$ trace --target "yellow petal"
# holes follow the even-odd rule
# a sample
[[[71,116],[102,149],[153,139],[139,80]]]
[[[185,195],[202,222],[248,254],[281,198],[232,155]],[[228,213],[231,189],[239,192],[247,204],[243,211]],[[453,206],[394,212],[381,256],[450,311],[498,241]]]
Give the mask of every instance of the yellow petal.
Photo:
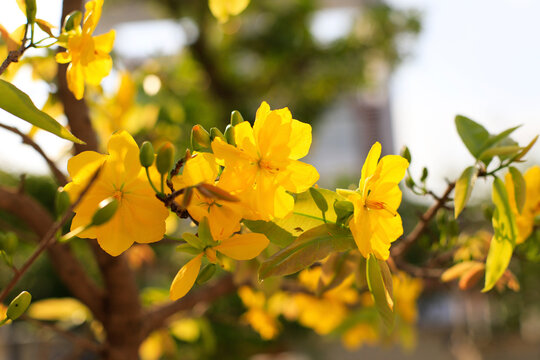
[[[372,226],[369,214],[363,207],[358,208],[355,202],[355,213],[349,224],[350,229],[353,235],[353,237],[361,254],[366,258],[368,258],[372,251],[371,242],[372,230]]]
[[[192,288],[195,282],[199,272],[201,264],[203,254],[199,254],[194,258],[192,259],[179,270],[172,283],[170,289],[170,299],[174,301],[186,295],[188,291]]]
[[[110,162],[114,162],[117,164],[122,164],[123,169],[116,172],[116,178],[114,181],[119,187],[125,180],[137,177],[142,168],[139,159],[139,149],[137,144],[131,135],[125,131],[121,131],[112,135],[108,143],[108,151],[111,157]]]
[[[85,6],[85,14],[83,24],[83,33],[87,34],[91,34],[95,29],[98,23],[101,16],[102,8],[103,4],[103,0],[92,0],[87,2]]]
[[[254,134],[253,130],[249,122],[245,121],[234,127],[235,141],[237,148],[242,150],[248,154],[252,158],[256,158],[258,157]]]
[[[103,154],[98,153],[93,151],[85,151],[75,156],[68,160],[67,170],[72,179],[72,181],[78,183],[82,183],[88,180],[103,163],[104,163],[108,156]]]
[[[389,256],[389,252],[390,244],[403,234],[403,229],[401,217],[398,213],[396,216],[388,218],[386,217],[372,217],[377,223],[373,230],[373,235],[371,239],[371,246],[376,257],[382,260],[387,260]]]
[[[57,62],[63,64],[71,62],[72,58],[70,54],[66,52],[61,52],[56,54],[55,58]]]
[[[299,193],[305,191],[318,181],[319,175],[316,169],[312,165],[301,162],[296,160],[289,161],[289,163],[285,171],[287,175],[282,184],[285,188],[287,190],[294,193]]]
[[[380,182],[385,182],[398,183],[402,180],[409,165],[408,161],[402,157],[398,155],[387,155],[382,158],[379,164],[381,171],[379,179]]]
[[[202,183],[208,183],[213,184],[217,177],[218,173],[218,166],[215,160],[215,156],[210,153],[197,153],[186,162],[182,175],[181,175],[185,182],[186,186],[193,186]]]
[[[377,141],[371,148],[366,159],[362,168],[361,175],[361,179],[359,184],[359,188],[363,191],[365,183],[368,177],[372,176],[376,169],[378,161],[380,157],[381,151],[381,144]]]
[[[94,56],[93,60],[87,63],[87,65],[83,67],[83,71],[86,82],[92,85],[96,86],[100,84],[104,77],[106,77],[110,72],[112,68],[112,61],[111,57],[107,54],[103,55],[99,54]]]
[[[293,119],[291,125],[292,126],[291,131],[290,139],[288,145],[291,150],[290,154],[290,158],[296,160],[302,158],[308,154],[312,141],[312,130],[311,125]]]
[[[68,67],[67,72],[67,81],[69,90],[73,93],[74,97],[78,100],[82,99],[84,95],[84,77],[82,68],[80,64],[71,62]]]
[[[109,32],[101,35],[95,36],[93,38],[95,49],[95,50],[100,52],[107,53],[107,54],[111,52],[113,48],[115,37],[115,30],[110,30]]]
[[[271,111],[269,104],[265,101],[263,101],[257,110],[256,113],[255,121],[253,127],[254,135],[258,140],[260,129],[265,126],[264,125],[266,121],[266,119],[268,115]]]
[[[221,244],[215,247],[215,250],[220,252],[236,260],[248,260],[256,257],[268,246],[269,240],[263,234],[253,233],[248,233],[246,234],[237,234],[228,239],[223,240]]]
[[[244,151],[242,151],[231,145],[216,137],[211,144],[213,152],[219,164],[222,165],[227,164],[227,166],[238,165],[238,163],[249,162],[253,160],[251,156]],[[240,124],[235,127],[235,131],[238,126],[242,125]]]
[[[287,159],[290,154],[290,148],[287,146],[289,142],[292,128],[292,117],[288,109],[273,110],[267,116],[264,124],[256,135],[256,139],[261,158],[274,160]]]

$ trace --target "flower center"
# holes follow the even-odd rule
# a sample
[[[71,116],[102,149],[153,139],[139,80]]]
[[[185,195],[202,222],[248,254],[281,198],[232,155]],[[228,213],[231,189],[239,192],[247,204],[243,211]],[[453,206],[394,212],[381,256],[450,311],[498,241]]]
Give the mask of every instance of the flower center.
[[[113,197],[119,202],[121,202],[123,197],[123,192],[120,190],[115,190],[112,196]]]
[[[258,163],[259,168],[260,168],[267,171],[272,174],[274,174],[278,172],[279,170],[279,168],[275,167],[270,160],[268,160],[260,159]]]
[[[387,204],[381,201],[377,201],[366,199],[365,201],[365,205],[368,209],[377,210],[384,210],[391,214],[392,216],[396,216],[397,212],[389,207],[388,206]]]

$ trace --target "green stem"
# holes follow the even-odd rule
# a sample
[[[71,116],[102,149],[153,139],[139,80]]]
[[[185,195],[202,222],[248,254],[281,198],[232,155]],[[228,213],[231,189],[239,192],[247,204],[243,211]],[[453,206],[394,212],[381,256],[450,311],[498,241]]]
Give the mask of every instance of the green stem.
[[[164,174],[161,174],[161,193],[164,193]]]
[[[146,174],[150,185],[154,191],[158,194],[163,193],[163,190],[162,192],[158,191],[154,184],[153,183],[150,177],[149,170],[149,168],[147,167],[145,167]]]

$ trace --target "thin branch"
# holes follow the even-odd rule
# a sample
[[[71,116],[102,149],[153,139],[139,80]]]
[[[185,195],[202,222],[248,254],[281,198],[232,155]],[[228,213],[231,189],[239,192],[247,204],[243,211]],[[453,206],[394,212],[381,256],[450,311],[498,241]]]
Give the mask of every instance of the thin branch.
[[[103,350],[102,346],[98,343],[86,338],[76,335],[71,332],[65,330],[53,324],[35,319],[27,316],[23,316],[22,318],[27,321],[35,325],[52,331],[63,337],[80,348],[86,349],[91,351],[97,353],[101,352]]]
[[[19,270],[0,294],[0,304],[2,302],[24,274],[30,267],[44,250],[46,250],[56,239],[56,234],[69,219],[71,217],[72,211],[81,201],[99,175],[101,168],[99,168],[93,175],[88,183],[82,191],[77,199],[65,213],[61,219],[54,223],[43,237],[34,253],[31,255]]]
[[[12,132],[18,135],[22,138],[22,142],[30,146],[36,150],[42,157],[46,162],[57,181],[62,186],[66,184],[67,180],[64,174],[59,170],[54,162],[48,157],[40,146],[30,137],[22,132],[18,129],[14,127],[8,126],[0,123],[0,127]]]
[[[6,70],[11,63],[20,61],[19,60],[19,59],[27,49],[33,45],[33,43],[26,47],[28,28],[28,24],[26,24],[25,29],[25,31],[21,45],[17,50],[10,51],[0,67],[0,75]]]
[[[164,305],[153,308],[147,311],[143,318],[145,319],[143,329],[141,336],[142,339],[146,338],[150,333],[166,325],[168,318],[178,312],[191,309],[197,304],[203,302],[209,303],[220,297],[233,292],[236,290],[236,286],[231,275],[225,275],[217,281],[198,290],[190,292],[184,297],[174,302],[168,303]]]
[[[420,220],[413,230],[404,238],[401,241],[391,248],[391,253],[392,257],[397,258],[401,257],[404,253],[413,243],[419,239],[422,234],[426,231],[430,222],[434,217],[439,209],[446,205],[447,200],[448,202],[449,197],[455,186],[455,182],[450,182],[445,191],[441,197],[437,200],[435,204],[430,207],[421,217]]]

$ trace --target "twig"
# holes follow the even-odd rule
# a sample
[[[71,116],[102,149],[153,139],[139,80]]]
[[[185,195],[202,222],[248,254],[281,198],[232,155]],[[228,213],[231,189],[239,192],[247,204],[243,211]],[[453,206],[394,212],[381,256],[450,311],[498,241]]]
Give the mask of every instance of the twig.
[[[22,40],[21,45],[17,50],[10,51],[0,67],[0,75],[3,73],[12,62],[17,62],[20,60],[19,59],[26,50],[34,44],[27,46],[26,45],[28,29],[28,22],[25,27],[25,31],[24,36]]]
[[[444,206],[455,186],[455,182],[450,182],[445,191],[438,201],[433,205],[421,216],[420,220],[413,230],[401,241],[391,248],[391,253],[393,258],[399,258],[414,242],[418,240],[421,235],[426,231],[430,222],[436,214],[438,210]],[[397,263],[400,262],[396,260]]]
[[[35,325],[52,331],[65,338],[72,343],[81,348],[89,350],[93,352],[98,353],[102,351],[102,346],[98,343],[91,340],[74,334],[58,327],[53,324],[38,320],[25,315],[21,318]]]
[[[64,174],[57,168],[55,163],[48,157],[40,146],[35,142],[34,142],[32,138],[22,132],[18,129],[14,127],[8,126],[0,123],[0,127],[12,132],[18,135],[22,138],[22,142],[30,146],[36,150],[42,157],[46,162],[57,181],[62,186],[66,184],[67,180]]]
[[[52,225],[40,242],[38,247],[31,256],[27,260],[0,294],[0,303],[2,303],[8,294],[24,274],[35,261],[43,251],[47,249],[54,241],[56,237],[56,234],[68,220],[71,216],[72,210],[77,206],[99,175],[101,168],[99,168],[93,175],[88,183],[82,191],[77,199],[64,214],[63,217]]]

